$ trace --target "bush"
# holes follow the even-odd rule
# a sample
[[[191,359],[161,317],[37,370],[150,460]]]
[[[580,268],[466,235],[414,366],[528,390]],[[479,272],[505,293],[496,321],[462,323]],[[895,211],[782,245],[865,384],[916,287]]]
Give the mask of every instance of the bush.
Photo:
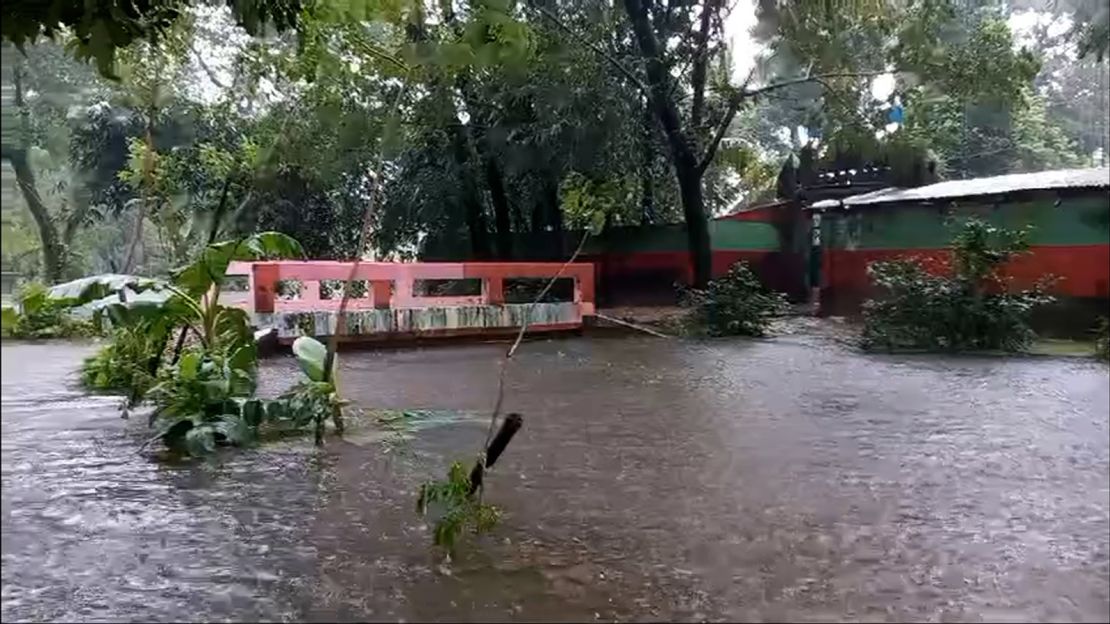
[[[1026,232],[1001,229],[979,220],[970,220],[964,224],[952,242],[953,269],[949,275],[931,275],[915,261],[907,260],[873,263],[868,270],[873,283],[883,292],[880,298],[869,300],[863,306],[863,344],[864,348],[948,350],[1000,350],[1015,351],[1023,349],[1036,337],[1029,324],[1030,311],[1035,307],[1053,301],[1040,286],[1027,290],[1010,292],[998,271],[1004,263],[1027,248]]]
[[[787,308],[786,296],[767,290],[744,261],[734,265],[726,275],[711,281],[704,290],[692,289],[683,294],[684,303],[694,309],[693,320],[699,329],[713,336],[742,335],[751,336],[765,336],[774,316],[783,314]]]
[[[81,371],[81,382],[87,389],[104,392],[121,392],[140,399],[155,382],[150,369],[153,359],[157,357],[164,346],[160,340],[155,341],[146,327],[121,326],[113,329],[110,336],[110,342],[95,354],[84,360]]]
[[[1096,332],[1095,353],[1097,358],[1106,361],[1110,361],[1110,318],[1102,317],[1099,322]]]
[[[74,318],[71,314],[69,307],[47,297],[48,289],[41,284],[31,283],[24,286],[17,297],[18,307],[5,307],[3,311],[3,332],[5,336],[22,339],[63,338],[74,338],[94,336],[98,334],[96,325],[90,320]]]

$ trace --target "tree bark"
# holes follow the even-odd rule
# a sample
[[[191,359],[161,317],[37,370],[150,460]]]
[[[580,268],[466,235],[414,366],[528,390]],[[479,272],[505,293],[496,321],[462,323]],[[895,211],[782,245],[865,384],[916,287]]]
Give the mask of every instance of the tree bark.
[[[693,143],[682,125],[677,104],[672,96],[671,81],[661,57],[661,53],[649,20],[647,6],[640,0],[624,0],[624,5],[628,14],[636,40],[645,61],[652,109],[663,128],[672,157],[672,161],[679,184],[693,272],[693,286],[704,287],[711,277],[711,257],[710,240],[702,187],[704,172],[695,153]]]
[[[35,179],[29,161],[27,149],[9,150],[6,155],[12,165],[20,191],[37,226],[42,246],[44,278],[48,283],[56,283],[62,281],[64,270],[64,248],[59,239],[57,230],[46,207],[37,191]]]
[[[28,112],[25,108],[22,77],[22,67],[13,68],[14,105],[20,113],[20,147],[16,149],[5,149],[3,156],[9,160],[16,176],[18,186],[38,229],[42,246],[44,279],[49,283],[56,283],[62,280],[65,262],[65,249],[60,240],[58,231],[49,213],[38,192],[35,177],[29,161],[30,135]]]
[[[459,165],[466,171],[466,161],[473,152],[478,156],[490,194],[493,208],[496,234],[497,254],[501,259],[510,259],[512,255],[512,239],[509,206],[502,173],[491,150],[485,133],[469,127],[461,127],[464,143]],[[490,257],[490,248],[486,232],[483,206],[476,185],[469,182],[468,186],[473,187],[473,206],[469,189],[466,194],[468,226],[471,230],[472,245],[476,256],[483,258]],[[464,71],[456,75],[455,84],[469,113],[477,118],[476,122],[481,122],[480,105],[472,90],[469,75]],[[463,34],[453,7],[450,2],[441,2],[440,6],[445,24],[452,28],[459,36]],[[480,248],[482,255],[478,256]]]
[[[708,50],[710,35],[710,31],[712,27],[711,18],[716,11],[718,6],[716,0],[705,0],[700,17],[700,28],[696,35],[695,50],[691,76],[691,83],[693,91],[690,119],[690,127],[695,130],[702,125],[709,57]]]

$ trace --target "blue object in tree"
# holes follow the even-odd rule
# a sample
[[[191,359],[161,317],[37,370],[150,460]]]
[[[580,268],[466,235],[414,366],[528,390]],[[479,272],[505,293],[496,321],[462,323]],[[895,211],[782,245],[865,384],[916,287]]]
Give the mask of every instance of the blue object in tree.
[[[904,120],[904,109],[900,103],[895,103],[891,108],[889,112],[889,121],[892,123],[902,124]]]

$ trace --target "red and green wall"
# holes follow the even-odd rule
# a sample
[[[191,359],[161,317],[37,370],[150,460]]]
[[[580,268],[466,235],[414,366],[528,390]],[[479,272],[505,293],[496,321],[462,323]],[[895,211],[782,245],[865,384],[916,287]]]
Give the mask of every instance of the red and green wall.
[[[1030,286],[1046,273],[1058,277],[1054,291],[1058,296],[1089,299],[1107,299],[1110,295],[1110,197],[1104,189],[1060,198],[1049,193],[990,204],[972,201],[960,201],[938,205],[910,204],[886,204],[829,210],[821,216],[821,304],[823,310],[839,313],[852,311],[872,292],[866,269],[872,261],[914,257],[936,270],[943,270],[950,255],[946,248],[956,226],[962,220],[975,216],[1009,228],[1031,225],[1031,252],[1011,262],[1004,271],[1019,286]]]
[[[676,282],[688,284],[692,282],[693,272],[685,227],[679,224],[611,229],[588,243],[582,259],[596,263],[599,289],[602,293],[623,290],[652,290],[673,296],[672,285]],[[736,262],[747,261],[769,286],[786,290],[799,280],[803,265],[800,255],[781,252],[780,234],[773,224],[756,221],[712,220],[710,225],[713,276],[723,275]]]

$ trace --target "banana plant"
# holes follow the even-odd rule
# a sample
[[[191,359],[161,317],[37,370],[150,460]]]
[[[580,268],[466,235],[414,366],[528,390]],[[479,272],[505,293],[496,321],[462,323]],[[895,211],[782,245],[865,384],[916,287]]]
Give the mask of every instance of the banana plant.
[[[168,280],[126,275],[100,275],[54,286],[47,296],[68,306],[91,305],[95,314],[104,315],[116,326],[138,327],[154,336],[155,353],[149,354],[150,373],[159,379],[147,394],[156,406],[150,425],[158,425],[157,439],[195,456],[224,443],[239,445],[252,438],[259,421],[254,393],[257,367],[257,352],[248,316],[242,309],[221,305],[219,299],[230,261],[281,257],[303,257],[301,246],[294,239],[278,232],[265,232],[237,241],[209,244],[195,261],[179,269]],[[196,343],[176,362],[158,372],[171,331],[183,326],[196,336]]]
[[[207,351],[230,351],[253,342],[246,313],[241,309],[220,305],[218,301],[230,261],[253,259],[303,257],[303,250],[296,240],[279,232],[263,232],[241,240],[216,243],[206,247],[195,261],[174,271],[170,280],[127,275],[109,274],[88,277],[54,286],[48,293],[49,299],[71,306],[90,304],[97,313],[103,313],[115,324],[150,323],[156,333],[182,325],[192,331]]]
[[[315,426],[315,440],[317,445],[322,443],[325,419],[330,414],[338,432],[343,433],[342,402],[339,397],[336,371],[338,358],[337,353],[330,359],[331,373],[325,374],[325,369],[328,365],[327,348],[324,344],[312,337],[302,336],[293,343],[293,351],[307,379],[296,385],[285,397],[291,413],[294,417],[311,418]]]

